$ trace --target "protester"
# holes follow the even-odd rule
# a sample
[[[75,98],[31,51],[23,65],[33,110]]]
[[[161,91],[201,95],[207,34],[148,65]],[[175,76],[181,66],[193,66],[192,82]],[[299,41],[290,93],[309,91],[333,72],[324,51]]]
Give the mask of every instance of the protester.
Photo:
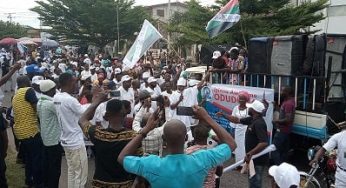
[[[320,159],[324,156],[326,152],[331,152],[332,150],[337,148],[336,167],[337,168],[335,174],[335,187],[338,188],[346,187],[346,170],[345,172],[346,166],[346,160],[345,156],[346,146],[346,129],[345,122],[343,122],[339,124],[339,128],[341,129],[341,132],[334,134],[318,151],[315,155],[313,160],[309,162],[310,166],[313,166],[319,163]]]
[[[196,126],[194,127],[192,133],[194,140],[193,139],[194,144],[186,149],[186,154],[190,154],[201,150],[211,149],[209,148],[208,147],[208,141],[207,141],[209,136],[210,128],[202,122],[201,122]],[[220,171],[222,170],[222,166],[218,166],[215,168],[211,168],[213,169],[209,170],[208,174],[205,180],[204,181],[204,188],[215,188],[216,186],[216,180],[215,175],[216,177],[217,167],[219,172]]]
[[[120,100],[126,100],[130,102],[131,104],[131,109],[133,109],[135,104],[134,91],[131,87],[132,78],[128,75],[124,75],[121,79],[122,87],[121,85],[118,89],[120,92]],[[131,118],[133,118],[133,110],[131,110],[131,112],[128,117]]]
[[[146,125],[137,136],[130,141],[121,152],[118,158],[118,162],[123,165],[125,170],[143,177],[148,181],[153,188],[160,187],[202,187],[204,179],[207,176],[208,170],[227,160],[231,157],[231,152],[237,147],[232,137],[209,116],[205,109],[195,106],[193,108],[195,116],[200,120],[206,122],[216,133],[222,144],[210,150],[201,151],[190,155],[184,154],[184,147],[187,130],[185,124],[178,120],[172,120],[167,122],[164,128],[164,139],[167,144],[167,148],[168,156],[161,158],[155,155],[150,155],[146,157],[138,157],[132,156],[140,145],[143,139],[145,139],[149,132],[155,128],[159,121],[159,110],[155,111],[150,117]],[[175,174],[174,178],[171,177]]]
[[[34,90],[31,86],[30,79],[26,76],[22,76],[17,79],[18,90],[16,94],[14,95],[12,103],[13,105],[14,119],[15,123],[14,128],[15,135],[21,143],[21,147],[23,147],[25,163],[25,182],[27,186],[43,187],[42,166],[42,152],[43,146],[40,134],[39,133],[39,124],[36,111],[36,105],[38,101]]]
[[[118,155],[128,142],[134,138],[136,134],[133,131],[125,129],[122,123],[124,119],[125,115],[123,104],[120,100],[114,99],[107,101],[105,118],[109,123],[109,127],[106,129],[96,126],[91,125],[89,121],[93,118],[96,109],[99,104],[107,100],[107,93],[100,93],[94,97],[93,102],[79,120],[79,124],[85,135],[91,140],[94,145],[95,153],[95,171],[92,183],[92,187],[131,187],[135,179],[135,175],[126,172],[121,165],[117,161]]]
[[[295,111],[295,103],[294,92],[292,88],[290,87],[283,87],[282,92],[282,96],[283,101],[280,108],[279,119],[275,120],[274,118],[273,123],[276,129],[276,132],[273,138],[273,143],[276,147],[276,151],[272,152],[272,157],[274,164],[275,165],[279,165],[283,162],[287,162],[288,158],[288,154],[290,146],[290,135],[293,124]]]
[[[236,162],[240,161],[244,159],[246,154],[245,149],[245,136],[247,128],[247,125],[241,124],[235,124],[231,123],[229,124],[234,125],[234,133],[235,141],[237,144],[237,148],[234,152],[235,156],[235,160]],[[249,94],[246,92],[239,92],[239,105],[235,106],[232,111],[232,116],[236,117],[240,119],[244,118],[249,117],[249,110],[247,106],[246,105],[247,102],[249,102]],[[217,115],[222,116],[223,116],[227,119],[228,119],[227,115],[221,112],[218,112]]]
[[[59,181],[61,170],[62,152],[62,148],[59,142],[60,137],[61,133],[61,128],[59,124],[57,115],[55,107],[53,102],[53,98],[56,92],[56,85],[53,81],[49,80],[42,80],[40,83],[40,89],[42,94],[38,101],[37,106],[37,112],[40,122],[40,132],[42,139],[44,147],[43,146],[44,154],[44,181],[45,187],[54,188],[59,188]]]
[[[53,99],[55,105],[59,123],[62,128],[62,133],[60,138],[61,144],[65,152],[66,159],[68,168],[68,187],[84,187],[86,183],[87,179],[88,171],[88,166],[87,155],[84,141],[83,137],[83,133],[81,129],[78,125],[78,121],[80,117],[85,110],[87,106],[80,104],[77,99],[72,96],[75,88],[76,80],[78,80],[68,73],[64,73],[59,76],[59,81],[61,89],[61,92],[56,94]]]
[[[248,125],[245,137],[245,147],[246,155],[244,161],[248,164],[253,161],[255,171],[255,175],[252,177],[249,176],[249,188],[262,188],[262,181],[263,177],[264,169],[268,162],[268,155],[264,155],[253,160],[252,161],[252,156],[260,152],[266,148],[268,144],[267,127],[266,123],[262,116],[263,113],[266,109],[265,105],[261,102],[256,100],[248,105],[249,113],[250,117],[240,119],[234,116],[228,116],[227,119],[232,122],[237,124],[242,123],[240,124]]]

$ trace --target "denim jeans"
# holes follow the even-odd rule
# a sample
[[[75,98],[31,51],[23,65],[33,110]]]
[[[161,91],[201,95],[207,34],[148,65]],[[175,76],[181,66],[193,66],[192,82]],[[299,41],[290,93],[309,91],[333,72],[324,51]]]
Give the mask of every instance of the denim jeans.
[[[30,186],[34,186],[35,188],[39,188],[43,187],[43,172],[42,174],[43,168],[43,144],[40,135],[40,133],[38,133],[33,137],[27,139],[21,140],[20,139],[23,149],[24,153],[25,165],[25,183]]]
[[[249,188],[261,188],[262,186],[263,173],[264,171],[265,166],[255,165],[255,170],[256,174],[251,178],[249,178]]]
[[[273,139],[273,144],[276,146],[277,150],[273,152],[272,153],[272,160],[274,164],[275,165],[279,165],[283,162],[286,162],[288,157],[289,145],[290,147],[289,140],[289,134],[280,132],[276,132]]]

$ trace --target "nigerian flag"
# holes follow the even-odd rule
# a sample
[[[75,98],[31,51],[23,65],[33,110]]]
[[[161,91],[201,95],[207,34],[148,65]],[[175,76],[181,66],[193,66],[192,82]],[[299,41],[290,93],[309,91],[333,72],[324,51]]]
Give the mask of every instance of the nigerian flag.
[[[239,4],[238,0],[230,0],[213,18],[209,21],[207,26],[206,29],[210,38],[216,37],[218,35],[230,28],[240,20],[240,15]]]

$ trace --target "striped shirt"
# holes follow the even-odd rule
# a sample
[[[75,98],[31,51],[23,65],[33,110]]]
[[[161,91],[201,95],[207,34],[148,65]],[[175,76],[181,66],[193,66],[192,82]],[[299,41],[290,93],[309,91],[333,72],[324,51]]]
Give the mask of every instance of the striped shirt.
[[[38,125],[38,118],[35,110],[33,106],[37,101],[33,88],[27,87],[26,88],[22,88],[18,89],[17,93],[14,95],[12,103],[13,107],[15,125],[14,123],[14,132],[16,136],[19,140],[26,139],[33,137],[39,132]]]

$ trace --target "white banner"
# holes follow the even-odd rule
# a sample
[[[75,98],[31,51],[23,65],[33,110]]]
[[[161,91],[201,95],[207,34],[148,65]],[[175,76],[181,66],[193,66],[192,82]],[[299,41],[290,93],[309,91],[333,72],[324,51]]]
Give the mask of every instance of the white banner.
[[[158,40],[163,37],[162,36],[159,32],[149,21],[146,20],[145,19],[141,30],[134,43],[129,50],[124,58],[123,63],[123,71],[125,71],[133,68],[134,66],[145,52]]]
[[[252,87],[241,86],[220,84],[213,84],[203,88],[202,91],[202,96],[207,100],[205,108],[213,119],[225,128],[229,127],[229,121],[224,118],[217,117],[216,114],[217,112],[222,111],[225,113],[230,114],[232,113],[234,107],[238,105],[239,98],[238,96],[239,92],[244,91],[248,92],[250,96],[250,101],[255,99],[260,101],[265,100],[268,102],[269,106],[267,110],[266,114],[264,118],[266,122],[267,126],[268,135],[271,143],[273,124],[272,126],[273,112],[274,90],[272,89]]]

